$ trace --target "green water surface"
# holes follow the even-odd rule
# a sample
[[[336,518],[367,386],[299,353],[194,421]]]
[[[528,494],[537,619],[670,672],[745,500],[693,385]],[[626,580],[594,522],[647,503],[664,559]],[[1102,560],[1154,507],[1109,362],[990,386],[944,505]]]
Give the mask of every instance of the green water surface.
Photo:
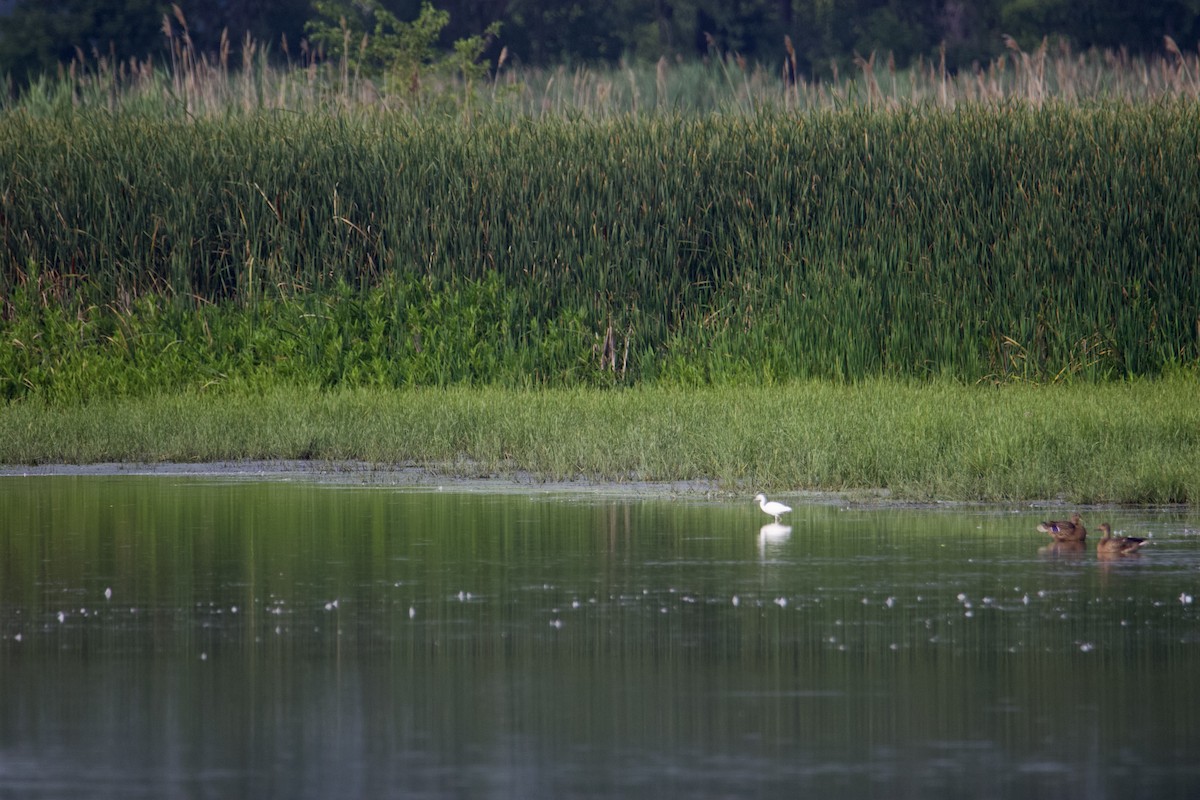
[[[734,502],[562,492],[495,493],[165,476],[0,477],[0,797],[7,798],[379,798],[766,797],[1195,798],[1200,791],[1200,565],[1200,518],[1178,511],[1084,510],[1085,521],[1152,539],[1140,557],[1101,562],[1090,545],[1082,552],[1050,552],[1035,523],[1061,509],[872,509],[800,504],[777,530],[748,498]]]

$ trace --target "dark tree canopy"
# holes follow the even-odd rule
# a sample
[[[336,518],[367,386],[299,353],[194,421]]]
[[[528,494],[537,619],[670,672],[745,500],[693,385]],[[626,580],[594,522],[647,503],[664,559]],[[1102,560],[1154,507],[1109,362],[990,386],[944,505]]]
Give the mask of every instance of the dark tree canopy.
[[[919,57],[936,58],[944,51],[950,68],[964,67],[1003,53],[1005,34],[1026,48],[1036,47],[1044,37],[1062,38],[1078,48],[1125,48],[1134,53],[1163,52],[1163,36],[1171,36],[1185,51],[1194,48],[1200,35],[1200,0],[1162,0],[1138,3],[1123,0],[562,0],[442,0],[434,4],[451,15],[443,36],[446,43],[481,33],[491,22],[503,23],[495,50],[507,45],[510,58],[529,65],[612,62],[622,59],[696,58],[714,48],[768,64],[783,63],[785,33],[794,44],[799,69],[809,74],[827,74],[835,63],[845,68],[856,54],[890,54],[901,67]],[[18,83],[72,59],[77,52],[144,58],[164,53],[162,15],[171,13],[171,4],[157,0],[0,0],[0,72]],[[310,0],[179,0],[195,44],[203,50],[216,50],[223,30],[236,45],[247,34],[280,57],[282,38],[298,44],[313,13]],[[416,18],[422,0],[383,0],[383,6],[403,21]]]

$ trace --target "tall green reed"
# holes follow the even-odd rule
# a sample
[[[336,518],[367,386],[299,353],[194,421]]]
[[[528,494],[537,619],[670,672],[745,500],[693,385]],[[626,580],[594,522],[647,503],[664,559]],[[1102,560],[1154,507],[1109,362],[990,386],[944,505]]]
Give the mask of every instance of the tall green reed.
[[[1200,256],[1200,111],[1190,102],[1147,105],[1014,106],[720,115],[651,114],[598,119],[475,117],[366,111],[311,115],[272,113],[186,118],[83,112],[51,117],[13,111],[0,116],[0,294],[7,318],[15,318],[17,290],[70,309],[109,308],[125,314],[139,297],[160,296],[185,307],[230,303],[245,309],[270,298],[369,290],[390,280],[429,287],[419,303],[470,292],[503,294],[510,368],[548,326],[567,324],[580,333],[565,364],[613,339],[625,379],[699,382],[891,375],[1013,381],[1151,374],[1198,360],[1200,285],[1192,277]],[[453,370],[421,378],[434,382],[465,379]],[[497,364],[491,377],[514,372]]]

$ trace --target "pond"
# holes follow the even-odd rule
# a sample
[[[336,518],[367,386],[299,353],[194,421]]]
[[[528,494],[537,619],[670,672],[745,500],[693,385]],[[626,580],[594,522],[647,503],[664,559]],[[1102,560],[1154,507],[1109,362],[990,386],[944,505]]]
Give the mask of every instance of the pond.
[[[1082,552],[1052,551],[1035,524],[1066,509],[845,507],[800,503],[779,528],[751,501],[573,491],[498,492],[179,476],[60,476],[0,477],[0,793],[3,798],[388,798],[790,797],[1195,798],[1200,785],[1200,518],[1185,510],[1083,509],[1085,522],[1151,538],[1140,556],[1100,561],[1091,542]]]

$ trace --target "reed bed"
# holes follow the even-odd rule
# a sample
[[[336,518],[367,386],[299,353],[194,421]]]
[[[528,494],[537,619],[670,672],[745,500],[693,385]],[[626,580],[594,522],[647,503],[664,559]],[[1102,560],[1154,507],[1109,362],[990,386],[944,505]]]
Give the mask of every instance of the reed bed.
[[[476,477],[527,473],[536,478],[623,481],[711,480],[730,491],[890,489],[896,498],[1007,501],[1049,498],[1072,502],[1195,503],[1200,495],[1200,412],[1192,376],[1177,375],[1159,380],[1086,386],[966,386],[944,381],[912,383],[878,379],[856,383],[793,382],[772,387],[643,387],[619,390],[470,388],[389,390],[274,386],[261,392],[217,395],[195,392],[51,407],[36,400],[12,405],[0,417],[0,464],[272,459],[357,460],[379,465],[420,465],[442,473]]]
[[[196,51],[184,27],[165,22],[167,35],[163,60],[115,61],[98,53],[90,58],[82,52],[54,78],[38,80],[25,90],[0,93],[0,110],[20,109],[44,115],[85,109],[193,117],[278,111],[336,113],[384,109],[418,115],[429,113],[487,114],[510,119],[555,116],[602,118],[635,114],[754,114],[762,110],[805,112],[868,108],[991,106],[1110,102],[1135,103],[1200,99],[1200,53],[1183,49],[1166,36],[1162,53],[1141,58],[1122,51],[1072,50],[1068,43],[1045,41],[1028,53],[1010,39],[1004,54],[966,69],[948,69],[944,58],[920,60],[900,69],[886,53],[855,58],[849,70],[832,65],[832,75],[814,79],[799,73],[789,42],[784,41],[777,63],[750,62],[713,44],[706,59],[594,65],[530,67],[512,63],[504,50],[485,81],[431,66],[420,73],[418,81],[361,73],[347,59],[327,60],[304,42],[298,50],[246,38],[241,44],[224,40],[218,53]]]
[[[181,345],[214,355],[193,372],[193,385],[227,372],[226,354],[254,341],[250,370],[285,361],[326,385],[362,382],[361,363],[396,363],[370,381],[407,385],[502,382],[770,382],[812,377],[949,376],[960,380],[1031,381],[1152,375],[1200,359],[1200,106],[1187,101],[1146,104],[980,106],[694,116],[668,113],[600,119],[514,119],[380,111],[308,115],[277,113],[179,118],[80,111],[53,117],[15,111],[0,115],[0,291],[6,352],[0,358],[5,398],[37,393],[70,360],[145,368]]]

